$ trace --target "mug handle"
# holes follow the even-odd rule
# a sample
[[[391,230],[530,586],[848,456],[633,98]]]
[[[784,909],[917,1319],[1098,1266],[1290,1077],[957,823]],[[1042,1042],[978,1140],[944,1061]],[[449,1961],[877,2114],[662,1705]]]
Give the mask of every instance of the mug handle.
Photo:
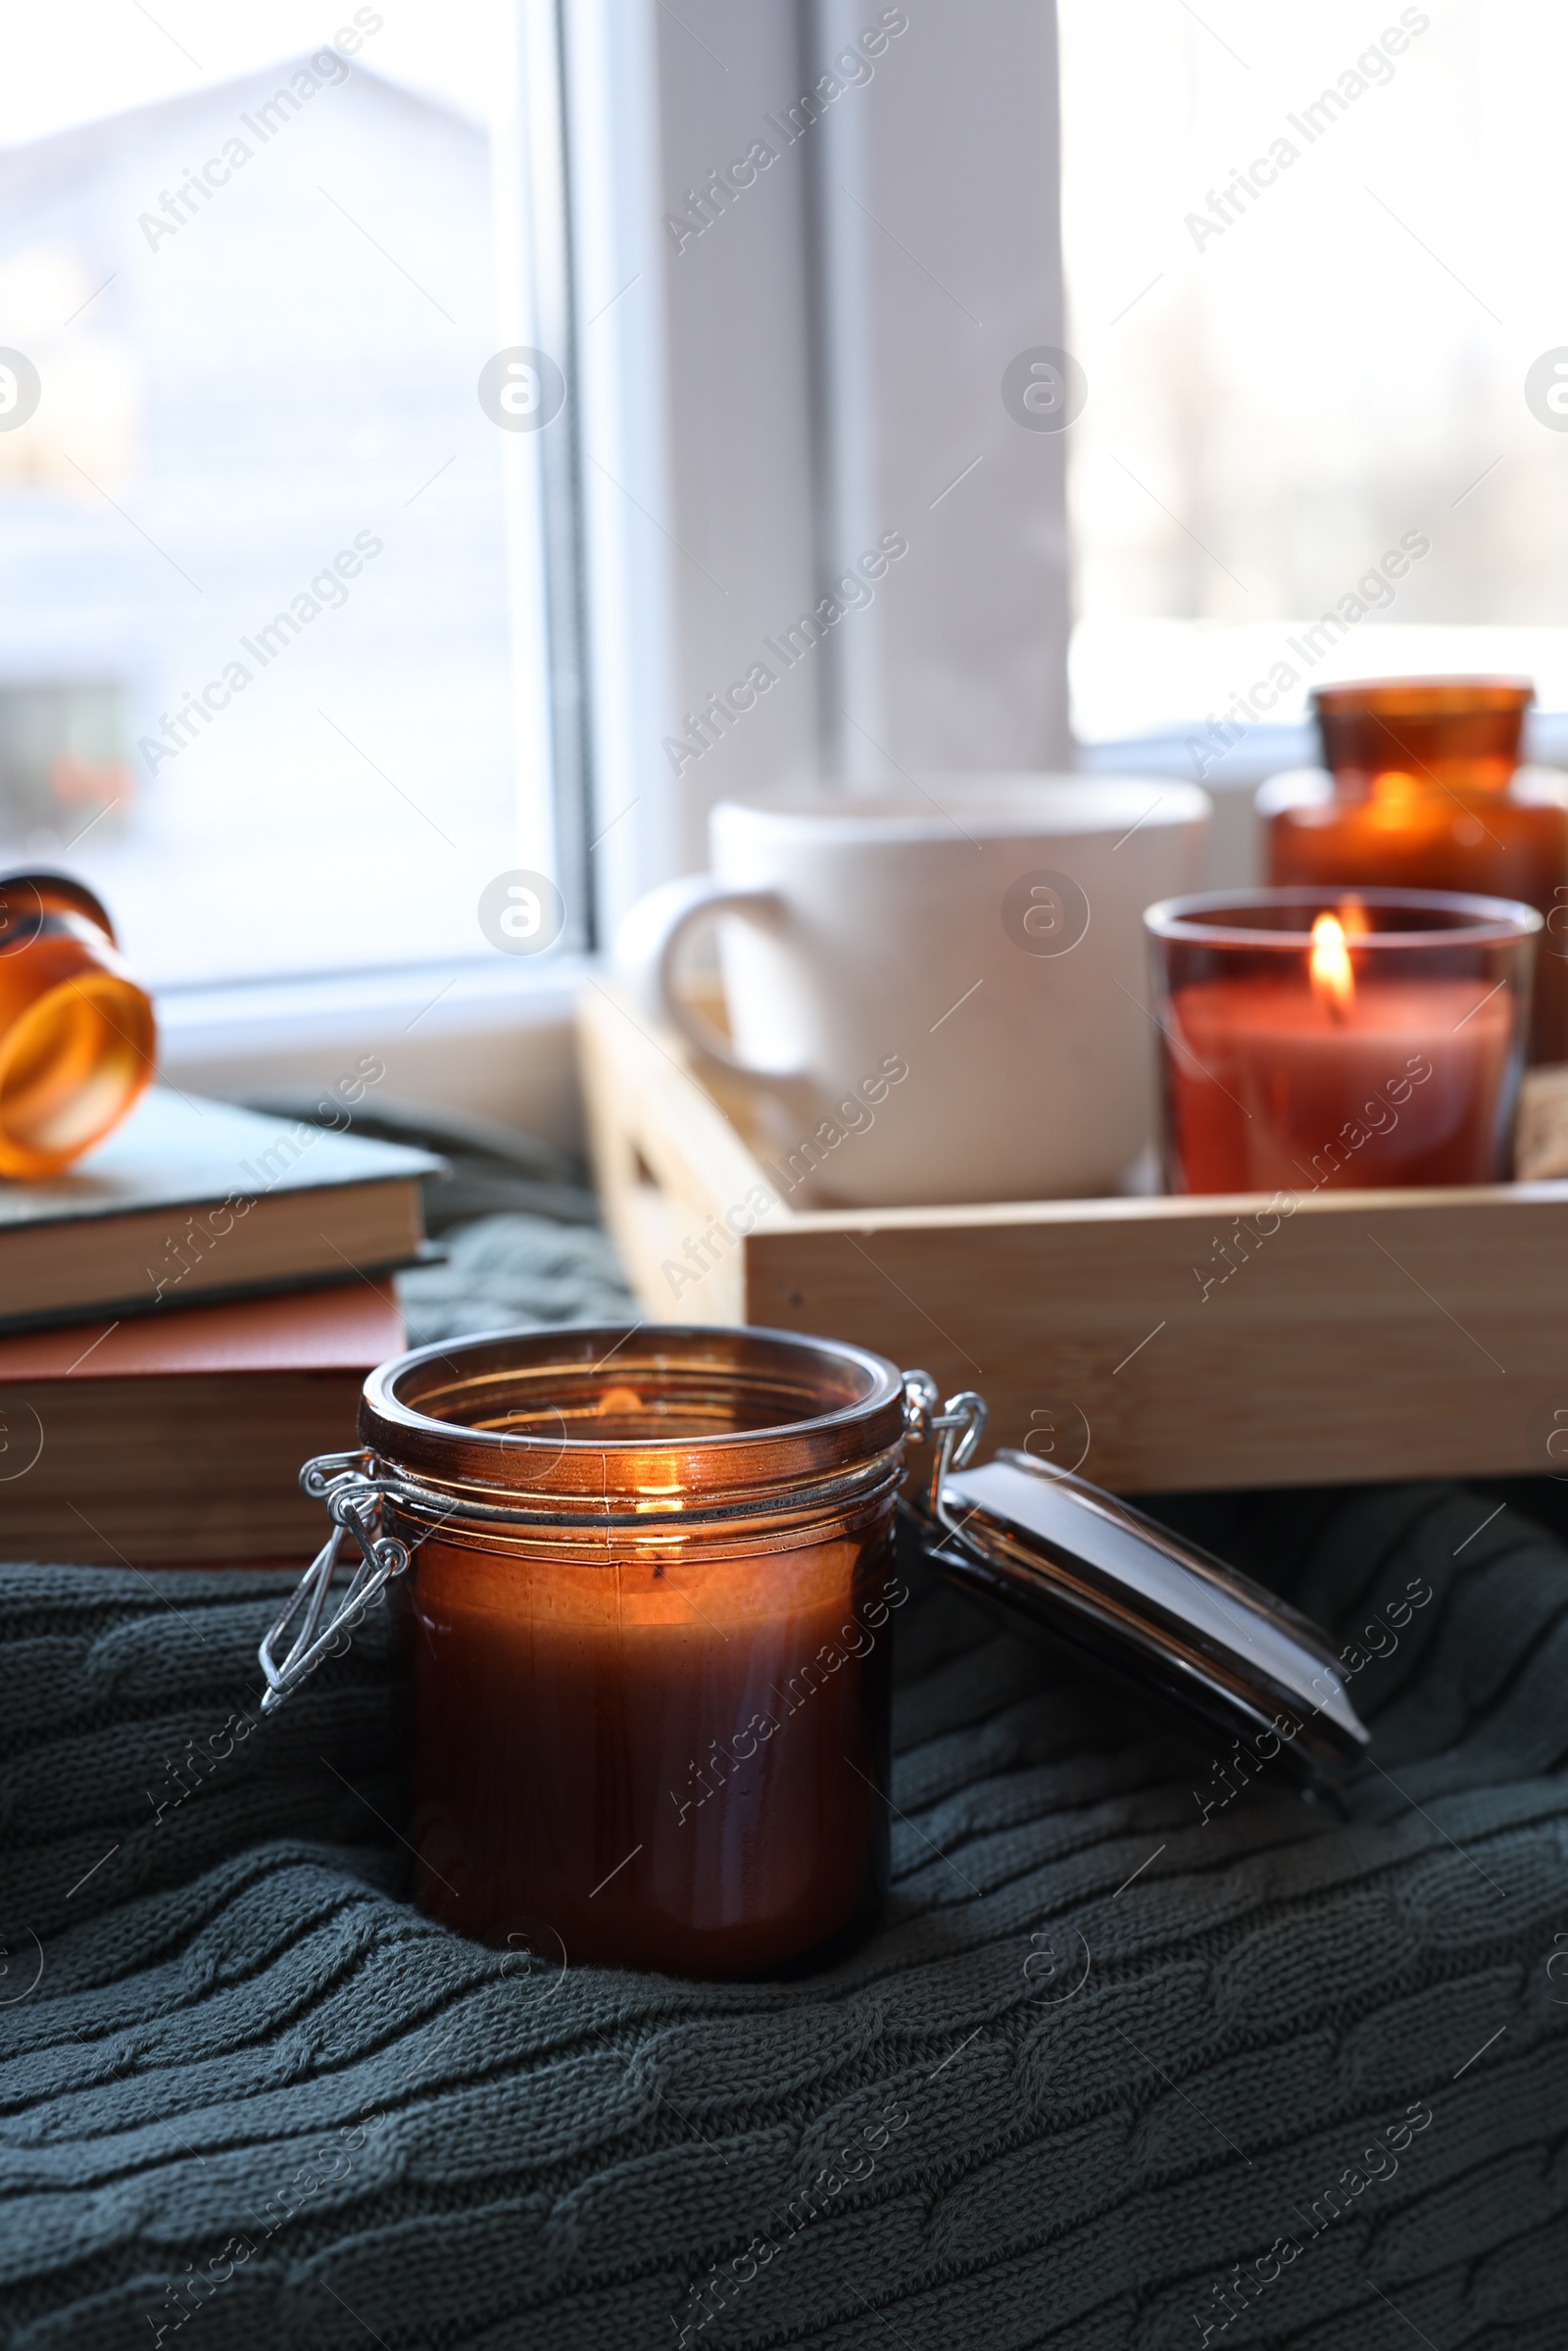
[[[772,889],[729,887],[713,876],[700,873],[670,881],[646,894],[625,916],[615,940],[615,966],[632,984],[645,1013],[676,1029],[700,1061],[753,1088],[775,1089],[803,1081],[807,1072],[763,1070],[738,1059],[709,1023],[694,1015],[675,985],[677,959],[689,932],[700,923],[722,914],[734,914],[767,928],[777,928],[787,912],[782,898]]]

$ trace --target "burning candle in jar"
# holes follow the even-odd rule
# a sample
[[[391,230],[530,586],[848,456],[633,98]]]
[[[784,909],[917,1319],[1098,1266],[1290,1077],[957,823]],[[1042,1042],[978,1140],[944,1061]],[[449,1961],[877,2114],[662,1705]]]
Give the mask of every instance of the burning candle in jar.
[[[422,1909],[476,1939],[595,1962],[718,1977],[754,1975],[837,1946],[871,1923],[887,1877],[891,1617],[904,1597],[891,1541],[904,1428],[904,1388],[893,1365],[850,1347],[766,1333],[650,1328],[549,1332],[439,1345],[402,1358],[368,1380],[361,1418],[411,1562],[401,1580],[413,1665],[415,1898]]]
[[[1258,793],[1271,885],[1397,887],[1489,895],[1533,905],[1549,925],[1536,972],[1530,1053],[1537,1061],[1568,1060],[1568,787],[1561,776],[1519,768],[1522,726],[1534,690],[1523,679],[1454,678],[1366,681],[1321,688],[1313,696],[1325,768],[1273,777]]]
[[[334,1529],[259,1645],[267,1715],[332,1654],[389,1586],[403,1595],[412,1651],[415,1897],[425,1911],[557,1978],[571,1960],[740,1978],[834,1957],[872,1923],[887,1879],[891,1617],[907,1594],[892,1555],[892,1516],[907,1439],[931,1449],[910,1503],[919,1539],[942,1573],[1173,1700],[1208,1727],[1234,1722],[1248,1747],[1331,1784],[1366,1744],[1324,1638],[1232,1572],[1096,1490],[1008,1451],[971,1472],[988,1409],[971,1391],[940,1402],[935,1380],[840,1343],[770,1331],[638,1327],[493,1334],[421,1348],[371,1373],[361,1400],[362,1450],[307,1462],[301,1484],[326,1506]],[[1254,1743],[1282,1703],[1304,1715],[1283,1749]],[[345,1539],[355,1546],[346,1590],[331,1592]]]
[[[1148,911],[1159,1011],[1167,1184],[1175,1192],[1207,1193],[1482,1183],[1506,1177],[1529,1006],[1532,955],[1542,916],[1521,904],[1437,893],[1376,890],[1332,895],[1306,888],[1220,894],[1164,903]]]

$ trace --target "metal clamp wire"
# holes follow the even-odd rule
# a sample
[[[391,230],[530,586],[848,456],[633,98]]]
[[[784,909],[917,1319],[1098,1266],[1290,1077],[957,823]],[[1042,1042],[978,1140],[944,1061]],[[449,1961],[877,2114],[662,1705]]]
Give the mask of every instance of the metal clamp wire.
[[[944,1484],[951,1472],[967,1467],[983,1437],[989,1417],[987,1402],[976,1391],[959,1392],[947,1399],[940,1413],[936,1409],[940,1392],[932,1376],[922,1371],[905,1373],[906,1418],[907,1434],[913,1443],[935,1443],[924,1505],[927,1515],[956,1540],[963,1542],[962,1522],[954,1520],[944,1499]]]
[[[381,1492],[360,1467],[368,1455],[318,1456],[301,1471],[302,1489],[324,1502],[333,1522],[332,1531],[261,1643],[258,1656],[268,1687],[262,1698],[262,1713],[270,1713],[362,1618],[389,1582],[407,1569],[411,1553],[397,1538],[379,1533]],[[336,1610],[323,1629],[320,1625],[346,1535],[358,1545],[361,1555]]]

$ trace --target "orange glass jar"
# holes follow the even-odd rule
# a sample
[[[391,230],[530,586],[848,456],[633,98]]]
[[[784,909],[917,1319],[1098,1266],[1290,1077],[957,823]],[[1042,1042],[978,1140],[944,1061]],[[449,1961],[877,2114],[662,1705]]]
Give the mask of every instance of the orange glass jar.
[[[1372,681],[1321,688],[1312,696],[1330,781],[1313,771],[1273,778],[1257,796],[1267,839],[1267,878],[1271,884],[1338,888],[1363,886],[1433,890],[1512,900],[1537,907],[1547,924],[1538,957],[1529,1051],[1533,1061],[1568,1061],[1568,785],[1539,772],[1518,773],[1522,726],[1535,690],[1522,679],[1456,678]]]
[[[57,1174],[107,1135],[130,1109],[152,1077],[157,1053],[153,1005],[122,961],[109,916],[91,891],[66,876],[43,872],[0,876],[0,1177],[31,1179]]]
[[[383,1592],[400,1600],[413,1694],[411,1843],[416,1902],[463,1934],[556,1967],[587,1962],[724,1979],[791,1972],[839,1954],[872,1925],[887,1884],[892,1638],[906,1590],[894,1559],[894,1510],[907,1444],[930,1450],[907,1502],[915,1541],[942,1574],[1213,1731],[1228,1729],[1264,1762],[1285,1753],[1288,1767],[1331,1786],[1366,1745],[1326,1639],[1261,1591],[1095,1489],[1013,1451],[971,1469],[988,1419],[984,1398],[967,1390],[941,1402],[936,1381],[844,1343],[768,1330],[641,1326],[507,1332],[423,1347],[369,1374],[359,1413],[364,1450],[310,1461],[300,1483],[325,1505],[334,1529],[258,1647],[268,1716],[344,1642]]]
[[[366,1383],[357,1467],[378,1494],[379,1528],[409,1554],[398,1580],[413,1657],[415,1901],[429,1915],[495,1946],[557,1940],[570,1959],[721,1978],[764,1973],[848,1942],[873,1921],[887,1879],[891,1613],[906,1594],[893,1564],[893,1511],[903,1461],[905,1391],[893,1365],[854,1347],[774,1333],[652,1327],[524,1333],[424,1347],[384,1367]]]

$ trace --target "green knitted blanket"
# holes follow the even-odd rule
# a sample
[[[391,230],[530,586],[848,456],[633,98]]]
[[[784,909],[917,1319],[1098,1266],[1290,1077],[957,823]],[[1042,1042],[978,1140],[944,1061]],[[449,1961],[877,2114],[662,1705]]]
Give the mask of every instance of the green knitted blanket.
[[[1337,1630],[1376,1743],[1344,1821],[1151,1724],[941,1589],[921,1584],[899,1617],[893,1893],[881,1930],[853,1959],[811,1980],[714,1987],[476,1949],[421,1920],[403,1900],[401,1695],[375,1620],[275,1718],[258,1719],[255,1643],[283,1588],[276,1576],[1,1569],[0,2339],[19,2350],[470,2345],[621,2351],[777,2345],[1132,2351],[1232,2343],[1331,2351],[1562,2351],[1568,2333],[1568,1556],[1509,1506],[1431,1487],[1183,1505],[1189,1529]]]

